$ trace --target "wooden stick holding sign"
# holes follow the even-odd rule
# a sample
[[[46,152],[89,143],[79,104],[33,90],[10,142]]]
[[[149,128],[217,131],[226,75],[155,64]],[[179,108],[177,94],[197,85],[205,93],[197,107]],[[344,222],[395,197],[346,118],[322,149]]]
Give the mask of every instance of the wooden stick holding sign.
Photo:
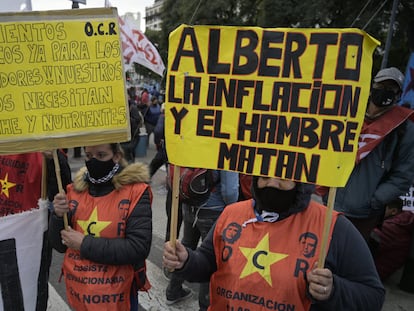
[[[332,215],[335,201],[337,187],[331,187],[329,190],[328,198],[327,207],[325,215],[325,219],[323,231],[321,244],[321,248],[318,261],[318,268],[323,268],[324,266],[327,253],[327,247],[329,234],[331,226],[332,219]]]
[[[180,174],[180,166],[176,165],[174,165],[173,175],[172,188],[172,205],[171,209],[170,232],[170,242],[171,246],[175,249],[175,246],[178,233],[177,231],[178,217],[179,196]]]
[[[55,170],[58,186],[59,193],[65,193],[65,191],[64,191],[61,179],[61,173],[59,161],[58,156],[58,150],[54,150],[53,153],[53,157],[55,166]],[[64,229],[67,230],[68,228],[68,222],[67,213],[64,213],[63,217],[64,223]]]

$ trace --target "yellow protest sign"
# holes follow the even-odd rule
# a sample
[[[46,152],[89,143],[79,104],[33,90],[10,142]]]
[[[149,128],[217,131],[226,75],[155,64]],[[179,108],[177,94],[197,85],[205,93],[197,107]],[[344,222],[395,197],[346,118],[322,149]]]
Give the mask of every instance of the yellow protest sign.
[[[194,26],[182,25],[170,34],[166,100],[166,142],[169,161],[180,166],[199,167],[228,170],[263,176],[276,177],[336,187],[344,186],[353,167],[358,146],[358,136],[362,125],[371,83],[372,54],[378,42],[363,31],[356,29],[303,29],[215,26]]]
[[[108,142],[125,141],[129,139],[129,124],[120,38],[116,9],[91,9],[1,14],[0,35],[0,154],[14,153],[68,147],[82,146],[86,144],[98,144]]]

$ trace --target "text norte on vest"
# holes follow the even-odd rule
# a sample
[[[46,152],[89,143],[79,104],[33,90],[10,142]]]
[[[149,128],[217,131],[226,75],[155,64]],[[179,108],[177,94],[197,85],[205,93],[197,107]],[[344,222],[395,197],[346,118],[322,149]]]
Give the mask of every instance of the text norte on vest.
[[[354,32],[336,33],[311,33],[309,40],[304,34],[272,30],[264,30],[260,41],[255,30],[241,30],[237,32],[231,62],[220,62],[220,45],[223,39],[220,35],[220,29],[209,29],[207,59],[203,59],[194,29],[186,26],[182,32],[175,55],[170,67],[169,78],[168,103],[184,104],[180,110],[173,106],[171,110],[175,123],[175,134],[179,134],[181,122],[188,111],[185,105],[200,106],[202,87],[206,82],[197,74],[208,74],[206,101],[201,101],[203,108],[198,109],[196,135],[229,139],[230,133],[222,132],[223,111],[213,109],[222,105],[235,109],[242,109],[249,105],[253,113],[240,112],[237,134],[237,140],[244,141],[247,136],[249,142],[292,146],[325,150],[329,148],[336,152],[353,152],[358,122],[347,121],[348,116],[352,118],[356,117],[362,88],[351,84],[359,81],[364,38],[362,34]],[[219,163],[237,153],[237,159],[230,168],[239,171],[243,171],[236,163],[243,165],[253,159],[248,157],[259,155],[263,157],[262,174],[267,175],[270,159],[278,154],[278,150],[237,145],[228,146],[222,143],[220,149]],[[305,154],[279,150],[279,168],[281,178],[288,162],[300,164],[296,171],[291,170],[291,176],[283,175],[287,178],[301,179],[296,175],[306,173],[308,182],[315,182],[319,164],[320,155],[313,155],[307,164]],[[322,82],[327,51],[331,47],[335,48],[336,65],[334,71],[334,80],[349,81],[351,83],[327,84]],[[182,59],[194,61],[194,74],[174,75],[178,70]],[[314,62],[301,63],[301,57],[310,45],[316,50]],[[220,78],[218,75],[245,76],[254,74],[258,77],[276,78],[270,83],[258,79]],[[347,56],[351,48],[357,63],[354,69],[347,68]],[[312,73],[311,83],[301,81],[303,68]],[[332,118],[323,120],[313,118],[312,115],[321,115]],[[269,65],[269,60],[280,61],[280,65]],[[263,97],[271,93],[269,102],[264,102]],[[299,113],[303,116],[287,116],[286,113]],[[182,85],[182,96],[177,95],[177,89]],[[283,81],[283,79],[295,80],[300,82]],[[282,47],[274,47],[278,43]],[[251,173],[247,167],[246,172]]]

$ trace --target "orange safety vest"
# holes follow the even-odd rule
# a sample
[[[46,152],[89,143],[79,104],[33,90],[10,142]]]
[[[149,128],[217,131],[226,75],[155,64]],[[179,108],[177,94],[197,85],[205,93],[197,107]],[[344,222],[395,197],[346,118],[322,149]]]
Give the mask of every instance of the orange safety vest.
[[[277,222],[278,223],[247,221],[257,219],[253,208],[254,200],[247,200],[228,206],[217,221],[214,233],[214,247],[217,265],[217,270],[210,279],[210,291],[211,299],[210,310],[244,311],[261,310],[293,310],[298,311],[310,309],[311,301],[306,295],[307,289],[305,278],[307,271],[313,267],[319,256],[320,246],[324,224],[326,207],[312,201],[307,209]],[[329,242],[338,213],[334,211],[329,236]]]
[[[113,265],[97,263],[81,257],[80,252],[76,250],[68,248],[65,255],[62,269],[65,277],[67,299],[72,307],[77,311],[86,310],[106,311],[120,310],[130,311],[130,293],[134,276],[134,270],[132,265]],[[72,220],[73,229],[88,235],[92,235],[99,238],[125,238],[126,221],[148,185],[142,183],[126,185],[118,191],[114,191],[107,195],[99,197],[91,197],[86,190],[80,193],[73,190],[73,186],[69,184],[67,194],[70,207],[73,213]]]

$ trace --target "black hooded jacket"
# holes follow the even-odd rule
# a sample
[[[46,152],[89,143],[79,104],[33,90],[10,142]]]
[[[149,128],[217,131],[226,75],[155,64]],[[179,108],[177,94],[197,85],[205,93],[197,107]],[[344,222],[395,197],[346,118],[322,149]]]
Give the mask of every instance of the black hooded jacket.
[[[150,251],[152,236],[152,218],[151,201],[152,195],[148,187],[144,192],[128,218],[126,223],[125,234],[125,238],[98,238],[88,235],[83,240],[80,251],[82,257],[98,263],[115,265],[132,264],[136,265],[144,262]],[[77,191],[88,191],[89,194],[94,197],[107,195],[111,192],[127,184],[149,181],[149,174],[147,166],[141,163],[135,163],[129,165],[116,174],[110,182],[103,184],[96,185],[92,184],[85,179],[86,167],[82,168],[76,175],[74,181],[74,189]],[[66,246],[61,243],[60,231],[64,229],[63,218],[57,216],[53,213],[49,226],[49,239],[53,247],[58,251],[62,253],[66,251]],[[68,220],[72,216],[68,213]]]

